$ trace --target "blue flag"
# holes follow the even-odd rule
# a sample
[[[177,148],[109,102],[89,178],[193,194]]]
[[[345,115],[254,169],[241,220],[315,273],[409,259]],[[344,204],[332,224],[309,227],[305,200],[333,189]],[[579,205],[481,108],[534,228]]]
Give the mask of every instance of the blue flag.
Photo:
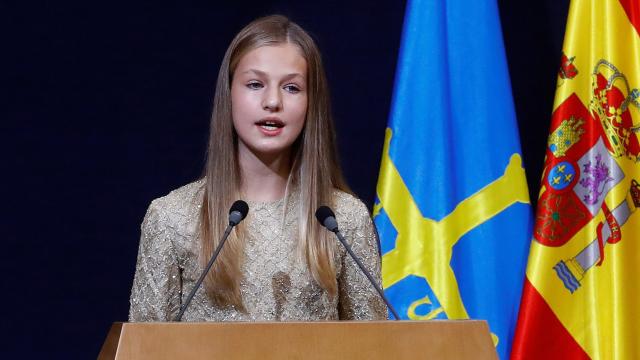
[[[532,226],[532,214],[523,166],[496,0],[410,1],[407,5],[389,123],[386,134],[373,218],[381,236],[383,285],[387,294],[403,319],[487,319],[500,358],[508,358],[516,322]]]

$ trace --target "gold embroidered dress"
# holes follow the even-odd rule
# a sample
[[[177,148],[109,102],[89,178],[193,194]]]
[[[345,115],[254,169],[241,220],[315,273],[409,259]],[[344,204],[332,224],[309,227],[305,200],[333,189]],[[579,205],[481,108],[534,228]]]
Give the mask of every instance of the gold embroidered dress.
[[[284,200],[265,203],[249,202],[249,214],[244,221],[247,231],[242,270],[241,293],[246,312],[242,312],[231,306],[219,307],[209,300],[202,286],[197,292],[183,317],[182,321],[304,321],[345,319],[358,320],[387,319],[385,304],[340,243],[336,243],[336,270],[339,293],[331,299],[328,293],[314,282],[307,268],[306,262],[297,256],[296,239],[298,230],[296,216],[298,205],[297,196],[291,196],[284,215]],[[130,302],[129,321],[171,321],[177,314],[181,305],[193,287],[202,270],[198,261],[199,242],[196,236],[199,212],[204,189],[204,179],[182,187],[152,202],[142,223],[140,244]],[[336,191],[334,209],[341,231],[367,268],[380,283],[380,262],[375,231],[366,207],[360,200],[348,194]]]

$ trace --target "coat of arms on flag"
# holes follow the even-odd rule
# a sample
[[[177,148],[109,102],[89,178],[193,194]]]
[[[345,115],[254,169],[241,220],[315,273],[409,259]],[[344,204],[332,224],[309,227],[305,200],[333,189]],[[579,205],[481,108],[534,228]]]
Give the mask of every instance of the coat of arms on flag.
[[[550,358],[603,358],[624,359],[640,357],[639,332],[637,328],[640,312],[635,304],[640,294],[637,276],[640,272],[640,143],[640,25],[640,2],[625,0],[572,0],[558,79],[555,102],[536,216],[536,222],[512,358],[525,359]]]

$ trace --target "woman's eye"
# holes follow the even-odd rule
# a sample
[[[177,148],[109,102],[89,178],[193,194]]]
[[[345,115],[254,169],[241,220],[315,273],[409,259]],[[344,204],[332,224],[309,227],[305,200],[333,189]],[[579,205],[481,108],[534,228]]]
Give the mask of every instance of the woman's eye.
[[[298,86],[291,84],[284,86],[284,89],[289,92],[294,94],[300,92],[300,88]]]
[[[256,90],[262,88],[262,84],[258,82],[250,82],[246,85],[249,89]]]

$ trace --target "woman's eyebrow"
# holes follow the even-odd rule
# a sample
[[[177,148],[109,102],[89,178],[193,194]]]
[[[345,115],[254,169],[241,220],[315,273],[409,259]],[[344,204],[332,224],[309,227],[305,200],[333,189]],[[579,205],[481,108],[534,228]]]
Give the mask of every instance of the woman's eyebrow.
[[[249,69],[244,71],[243,70],[242,74],[253,73],[259,76],[263,77],[267,77],[269,75],[265,72],[260,70],[254,69]],[[305,76],[301,73],[295,72],[296,73],[291,73],[284,76],[283,79],[291,79],[296,77],[300,77],[301,79],[305,80]]]
[[[264,76],[268,75],[264,72],[256,69],[249,69],[244,71],[243,70],[242,74],[251,73],[255,73],[255,74],[260,76]]]

